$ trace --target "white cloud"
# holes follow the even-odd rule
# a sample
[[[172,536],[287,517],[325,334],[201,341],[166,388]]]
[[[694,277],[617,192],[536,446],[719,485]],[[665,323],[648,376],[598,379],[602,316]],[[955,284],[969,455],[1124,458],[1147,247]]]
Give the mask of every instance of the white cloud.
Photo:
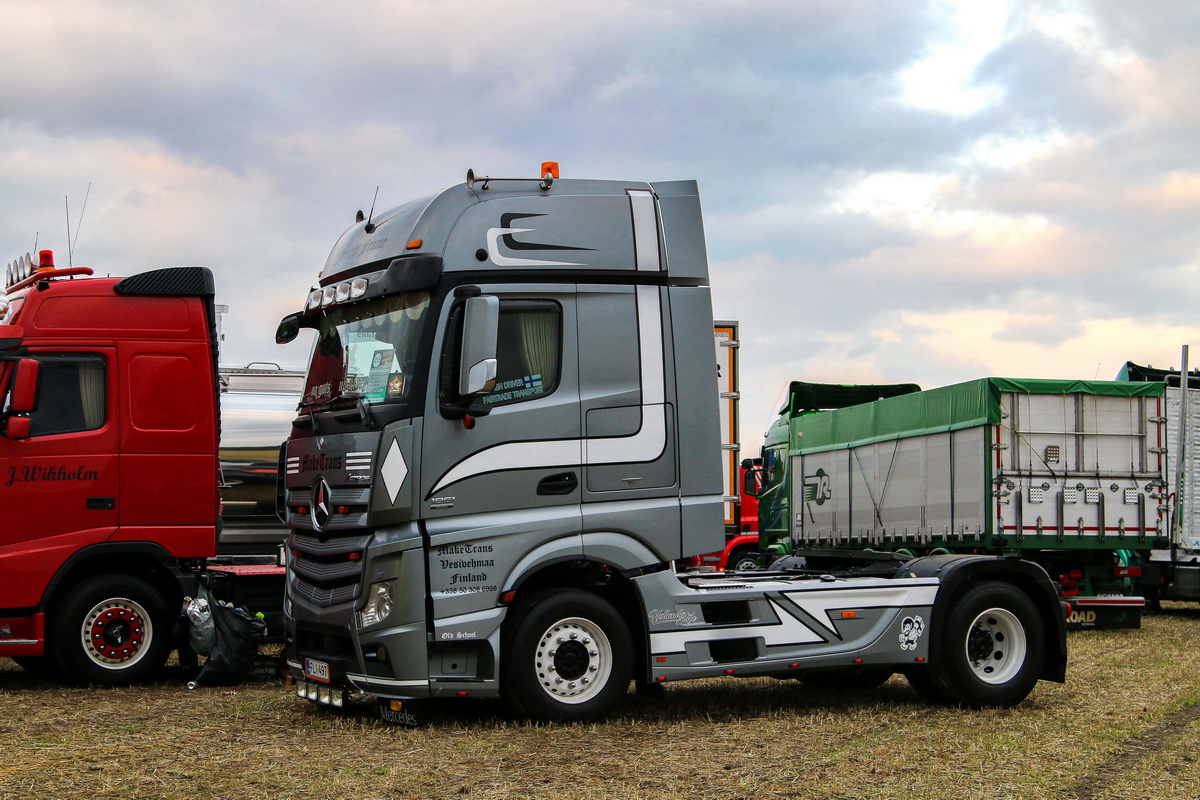
[[[913,106],[958,115],[969,115],[995,104],[1004,95],[1000,87],[977,84],[974,71],[985,57],[1004,42],[1009,32],[1008,25],[1012,9],[1012,2],[996,0],[981,3],[974,0],[937,0],[926,6],[934,13],[946,17],[946,33],[932,42],[921,59],[904,70],[899,76],[902,88],[902,99]]]

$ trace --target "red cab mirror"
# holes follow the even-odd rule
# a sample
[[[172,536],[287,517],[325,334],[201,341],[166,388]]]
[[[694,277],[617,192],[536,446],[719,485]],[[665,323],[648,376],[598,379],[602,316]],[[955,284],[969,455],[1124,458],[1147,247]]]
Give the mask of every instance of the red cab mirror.
[[[4,437],[11,440],[19,440],[28,439],[30,434],[30,417],[9,417],[4,424]]]
[[[18,360],[13,381],[12,398],[12,404],[9,412],[13,414],[22,414],[34,411],[37,404],[37,394],[40,363],[36,360],[27,358]]]

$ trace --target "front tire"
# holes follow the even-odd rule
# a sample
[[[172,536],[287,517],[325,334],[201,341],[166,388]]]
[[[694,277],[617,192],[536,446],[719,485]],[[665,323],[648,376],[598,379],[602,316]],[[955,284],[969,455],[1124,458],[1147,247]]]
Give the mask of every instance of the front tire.
[[[632,673],[632,642],[627,625],[613,606],[597,595],[573,590],[547,590],[533,595],[516,610],[515,623],[504,658],[505,699],[517,712],[539,720],[571,722],[599,719],[612,711],[624,699]]]
[[[169,653],[169,614],[166,601],[158,590],[144,580],[131,576],[111,574],[96,576],[85,581],[69,593],[57,609],[50,623],[50,649],[52,657],[62,674],[78,684],[112,685],[129,685],[143,680],[163,666]]]
[[[939,658],[915,681],[910,673],[910,681],[923,695],[934,694],[951,703],[973,708],[1016,705],[1027,697],[1039,678],[1045,658],[1043,623],[1032,601],[1012,585],[1000,582],[984,582],[967,589],[950,609],[944,630],[946,634]]]
[[[759,570],[760,566],[758,560],[752,555],[754,551],[752,547],[743,546],[734,549],[727,562],[727,570],[734,571]]]

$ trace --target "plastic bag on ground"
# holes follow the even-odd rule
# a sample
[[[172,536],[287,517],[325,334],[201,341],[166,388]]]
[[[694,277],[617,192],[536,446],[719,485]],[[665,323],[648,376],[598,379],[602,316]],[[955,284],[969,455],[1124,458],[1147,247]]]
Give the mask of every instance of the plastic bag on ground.
[[[215,630],[215,645],[201,669],[197,679],[201,684],[216,685],[228,685],[242,682],[249,678],[253,672],[259,641],[265,635],[266,626],[264,621],[241,610],[215,601],[210,608]]]
[[[199,655],[207,656],[211,654],[216,642],[216,634],[210,606],[211,600],[204,586],[200,585],[194,598],[188,598],[184,610],[188,622],[189,638],[192,650]]]

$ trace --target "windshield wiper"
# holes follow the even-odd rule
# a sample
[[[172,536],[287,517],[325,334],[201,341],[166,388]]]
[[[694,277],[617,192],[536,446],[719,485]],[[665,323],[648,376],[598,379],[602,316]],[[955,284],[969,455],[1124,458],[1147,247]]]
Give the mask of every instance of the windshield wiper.
[[[361,421],[368,429],[374,429],[378,427],[377,423],[363,399],[362,395],[343,395],[322,401],[307,401],[300,403],[300,408],[308,411],[309,417],[312,422],[314,432],[320,433],[319,425],[316,421],[315,414],[332,408],[337,404],[343,402],[354,402]]]
[[[310,426],[315,434],[321,433],[320,427],[315,416],[314,407],[318,405],[318,401],[314,400],[310,401],[301,401],[298,405],[298,410],[302,412],[307,410]],[[319,407],[315,410],[321,410]],[[321,408],[325,407],[322,404]]]

